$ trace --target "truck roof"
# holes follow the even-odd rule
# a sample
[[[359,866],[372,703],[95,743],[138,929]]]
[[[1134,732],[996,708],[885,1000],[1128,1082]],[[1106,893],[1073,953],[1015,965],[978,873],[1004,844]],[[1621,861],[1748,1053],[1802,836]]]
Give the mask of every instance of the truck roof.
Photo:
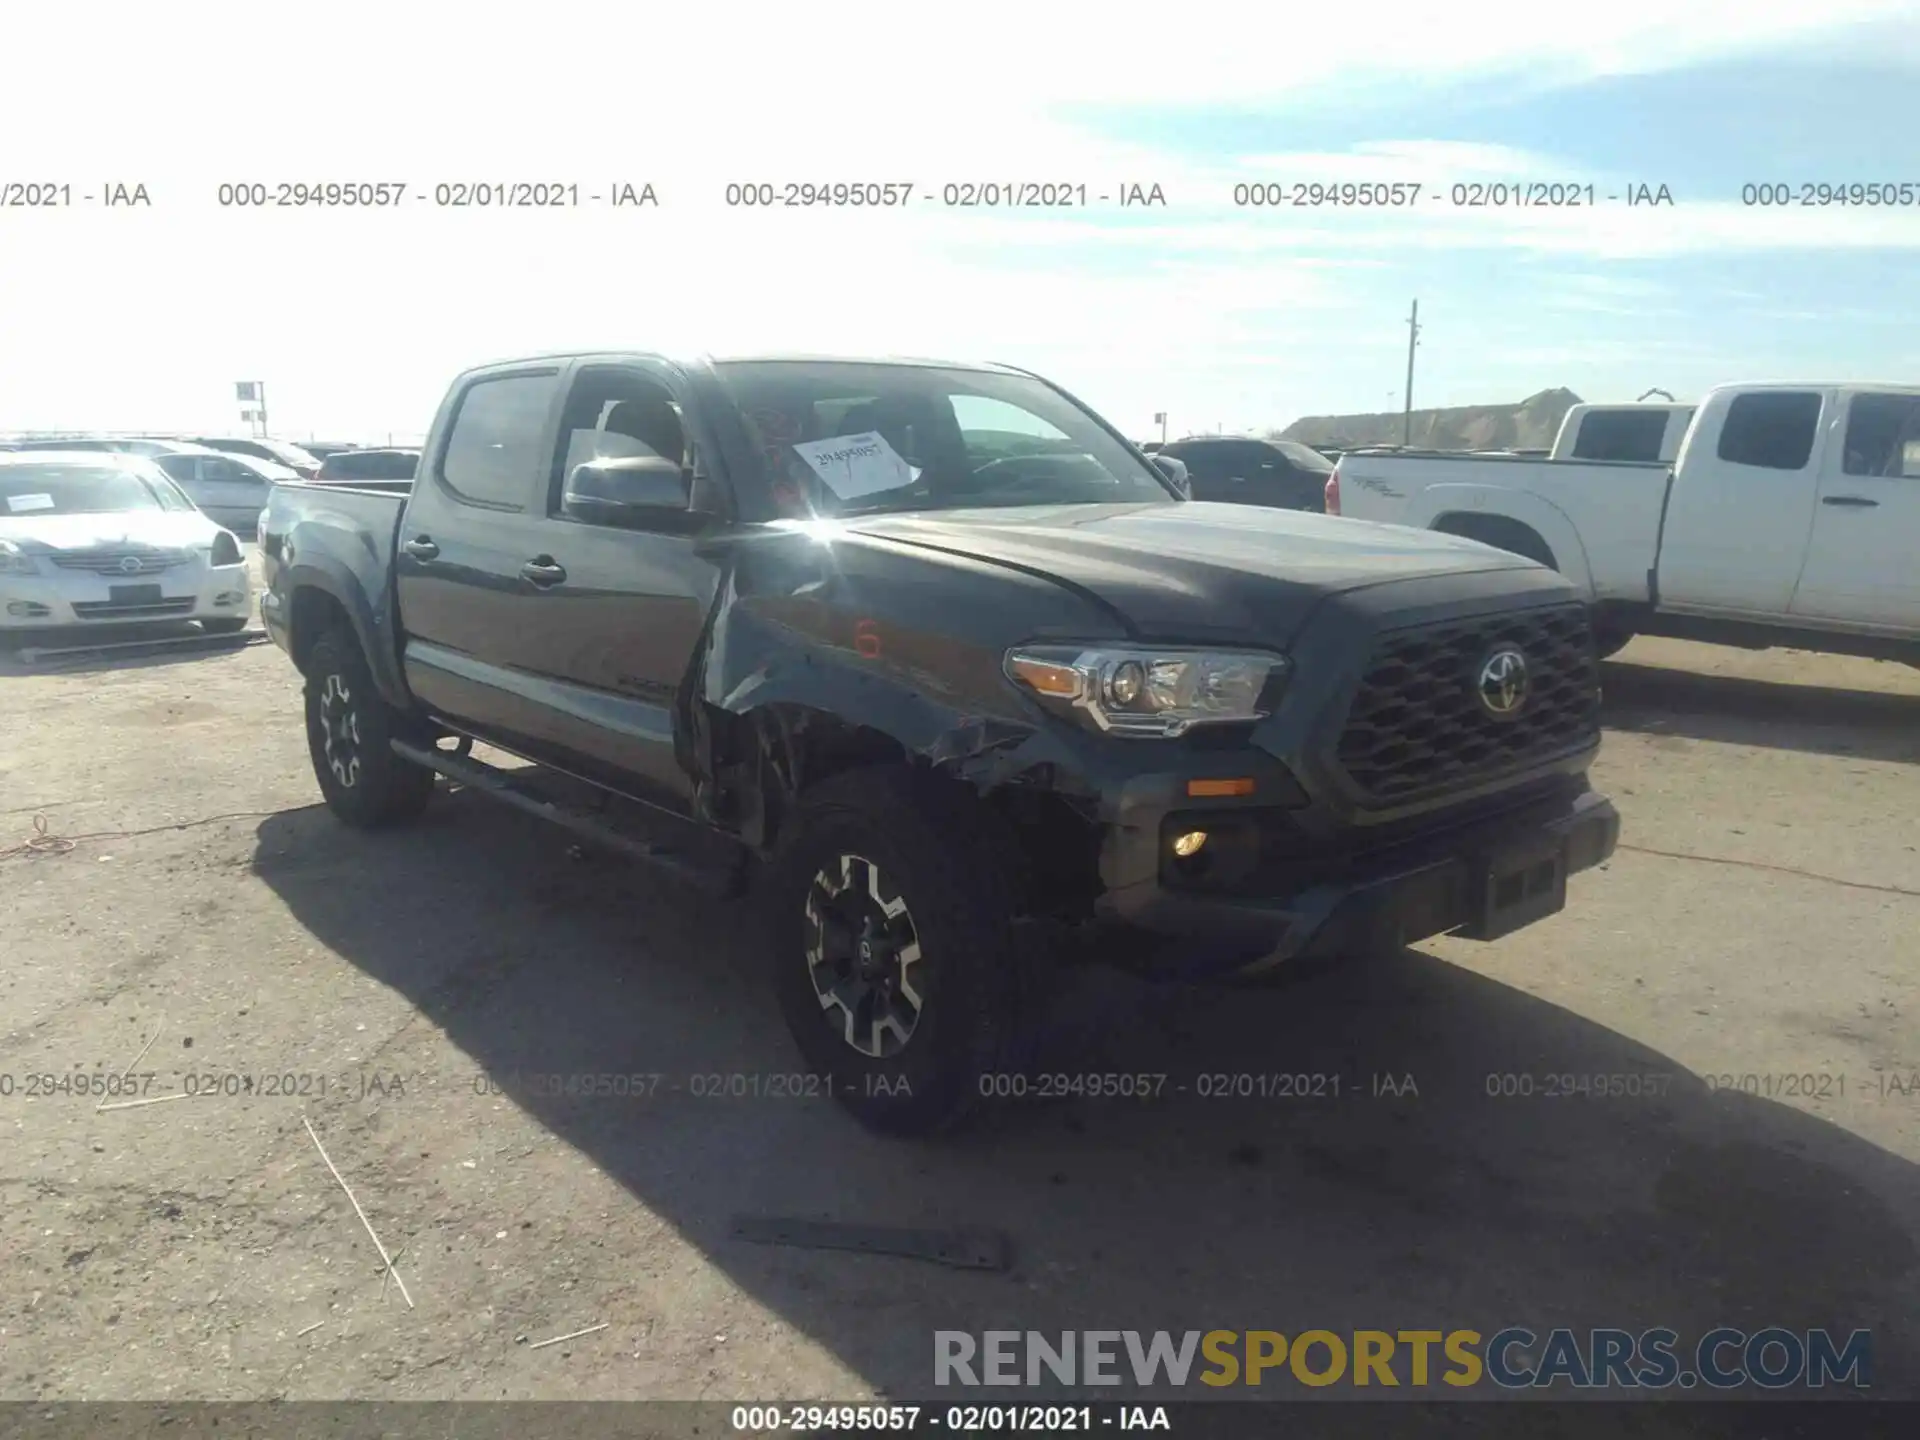
[[[1920,384],[1907,384],[1859,380],[1814,380],[1782,381],[1762,381],[1725,383],[1712,387],[1712,391],[1749,390],[1863,390],[1907,394],[1920,394]]]
[[[575,349],[502,357],[471,368],[486,369],[526,363],[626,357],[669,362],[711,364],[740,363],[813,363],[913,367],[980,371],[1007,374],[1024,374],[1019,368],[995,362],[960,361],[900,355],[859,355],[801,352],[754,352],[690,355],[637,350]]]

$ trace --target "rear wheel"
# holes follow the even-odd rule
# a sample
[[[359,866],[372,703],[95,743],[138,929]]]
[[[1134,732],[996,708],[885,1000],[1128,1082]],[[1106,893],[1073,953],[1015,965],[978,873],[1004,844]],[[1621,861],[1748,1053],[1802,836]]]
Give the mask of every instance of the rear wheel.
[[[1446,516],[1434,527],[1442,532],[1474,540],[1516,554],[1552,569],[1558,568],[1555,556],[1543,538],[1529,526],[1502,516],[1492,515]]]
[[[399,758],[389,743],[406,728],[405,719],[379,696],[361,649],[350,634],[336,629],[316,641],[307,662],[305,696],[306,726],[312,764],[327,805],[340,820],[357,828],[373,829],[403,824],[418,817],[434,793],[435,773]]]
[[[833,776],[804,796],[792,830],[770,869],[765,895],[775,987],[788,1025],[812,1073],[831,1084],[833,1095],[864,1124],[883,1133],[923,1136],[961,1122],[1001,1075],[1017,1067],[1032,1026],[1027,1003],[1037,997],[1038,947],[1015,926],[1015,888],[1005,842],[988,811],[962,790],[899,767],[875,767]]]

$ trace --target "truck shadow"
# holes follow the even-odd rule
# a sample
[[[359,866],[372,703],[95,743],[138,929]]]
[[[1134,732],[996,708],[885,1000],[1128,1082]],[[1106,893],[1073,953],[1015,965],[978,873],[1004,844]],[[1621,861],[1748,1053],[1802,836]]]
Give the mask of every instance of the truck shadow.
[[[1430,1328],[1672,1327],[1690,1340],[1719,1324],[1873,1330],[1878,1395],[1910,1394],[1920,1367],[1910,1320],[1920,1179],[1906,1161],[1799,1109],[1709,1087],[1663,1055],[1559,1007],[1415,951],[1277,990],[1208,990],[1150,986],[1109,971],[1074,972],[1050,1007],[1044,1072],[1164,1076],[1157,1099],[1001,1103],[978,1128],[935,1144],[872,1138],[826,1102],[765,1098],[766,1077],[796,1070],[747,905],[697,903],[625,861],[569,858],[568,841],[533,820],[459,793],[441,795],[419,830],[391,837],[350,834],[317,810],[279,814],[258,827],[254,870],[317,940],[418,1006],[417,1044],[440,1032],[544,1128],[614,1178],[743,1290],[884,1393],[931,1395],[934,1330]],[[749,1246],[729,1236],[738,1213],[1005,1230],[1017,1256],[1011,1273],[951,1271],[904,1259]],[[673,1325],[672,1265],[621,1256],[623,1216],[603,1225],[602,1288]],[[358,1153],[407,1174],[424,1135],[400,1113],[336,1117]],[[652,1099],[570,1099],[515,1088],[515,1075],[661,1074]],[[474,1095],[468,1072],[439,1087],[446,1126],[483,1125],[497,1100]],[[1550,1097],[1551,1076],[1634,1077],[1623,1098]],[[761,1097],[696,1098],[745,1075]],[[382,1057],[404,1073],[407,1044]]]
[[[1702,673],[1615,660],[1602,665],[1603,724],[1614,730],[1906,763],[1920,763],[1920,695],[1846,689]]]

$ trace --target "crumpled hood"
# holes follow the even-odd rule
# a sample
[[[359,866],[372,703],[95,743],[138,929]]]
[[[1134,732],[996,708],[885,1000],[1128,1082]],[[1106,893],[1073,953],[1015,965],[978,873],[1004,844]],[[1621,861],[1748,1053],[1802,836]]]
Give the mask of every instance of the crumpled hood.
[[[211,545],[221,527],[199,512],[154,510],[90,514],[50,515],[29,513],[10,515],[0,512],[0,537],[31,553],[124,545],[201,548]]]
[[[1145,637],[1202,639],[1235,636],[1285,643],[1322,599],[1358,588],[1427,577],[1537,568],[1530,561],[1471,540],[1405,527],[1376,524],[1303,512],[1204,502],[982,509],[852,517],[844,525],[857,534],[981,558],[1050,578],[1095,597]]]

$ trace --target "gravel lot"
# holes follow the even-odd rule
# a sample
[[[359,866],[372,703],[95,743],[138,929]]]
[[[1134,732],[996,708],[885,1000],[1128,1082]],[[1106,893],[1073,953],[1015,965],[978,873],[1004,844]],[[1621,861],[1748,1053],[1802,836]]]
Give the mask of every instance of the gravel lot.
[[[826,1102],[696,1094],[795,1066],[741,904],[699,905],[625,862],[576,856],[559,831],[468,795],[442,795],[418,830],[373,838],[346,832],[317,807],[290,665],[270,646],[66,670],[0,669],[0,851],[29,839],[36,814],[74,848],[0,863],[0,1313],[0,1398],[841,1398],[930,1394],[934,1329],[1616,1326],[1873,1327],[1881,1394],[1920,1390],[1920,672],[1892,665],[1641,641],[1605,668],[1610,731],[1596,777],[1624,811],[1627,846],[1606,870],[1576,880],[1568,912],[1490,948],[1445,941],[1283,990],[1221,993],[1152,988],[1100,970],[1073,975],[1053,1014],[1048,1053],[1058,1071],[1165,1072],[1163,1099],[1008,1103],[980,1130],[935,1146],[868,1138]],[[741,1212],[1002,1228],[1016,1246],[1009,1274],[951,1271],[908,1260],[746,1245],[729,1234]],[[98,1095],[47,1094],[36,1074],[118,1075],[132,1066],[156,1095],[244,1076],[255,1091],[102,1111]],[[1198,1099],[1201,1074],[1338,1074],[1340,1099]],[[649,1098],[514,1093],[513,1073],[661,1076]],[[1544,1095],[1554,1074],[1670,1076],[1658,1094],[1606,1099]],[[308,1133],[305,1117],[397,1262],[409,1309]],[[1532,1096],[1490,1097],[1488,1076],[1536,1076]],[[1376,1074],[1418,1091],[1375,1098]]]

